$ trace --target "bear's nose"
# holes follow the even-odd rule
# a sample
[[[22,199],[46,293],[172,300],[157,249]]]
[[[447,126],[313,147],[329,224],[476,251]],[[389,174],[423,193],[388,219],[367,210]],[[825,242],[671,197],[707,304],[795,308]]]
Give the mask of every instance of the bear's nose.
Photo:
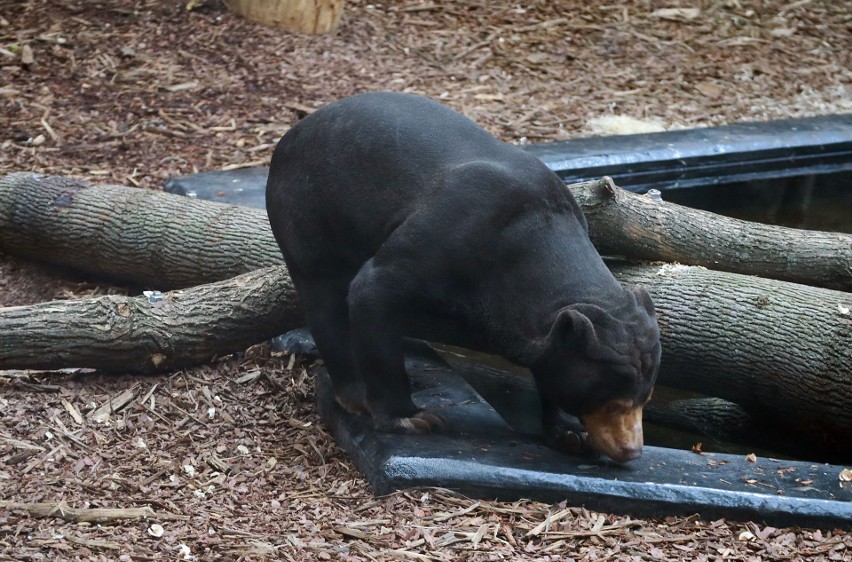
[[[642,447],[621,447],[619,453],[616,458],[612,459],[621,463],[630,461],[635,460],[640,458],[642,454]]]

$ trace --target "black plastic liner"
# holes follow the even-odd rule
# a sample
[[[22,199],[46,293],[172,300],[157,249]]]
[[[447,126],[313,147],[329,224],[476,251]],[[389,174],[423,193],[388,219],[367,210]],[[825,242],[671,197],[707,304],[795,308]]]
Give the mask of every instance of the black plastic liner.
[[[667,190],[763,180],[773,178],[837,173],[852,170],[852,113],[768,122],[734,124],[726,126],[634,135],[584,138],[560,142],[527,145],[523,148],[540,159],[568,184],[610,175],[616,184],[631,191],[643,192],[652,189]]]
[[[456,490],[467,496],[512,501],[525,498],[554,503],[563,500],[595,510],[651,517],[698,514],[707,519],[723,518],[758,521],[776,525],[852,529],[852,483],[839,481],[841,467],[826,464],[724,454],[698,454],[685,450],[645,447],[642,459],[622,465],[603,459],[588,459],[562,454],[543,445],[539,436],[517,432],[451,367],[424,346],[406,355],[406,368],[412,379],[414,403],[444,417],[450,428],[446,433],[425,435],[401,435],[374,431],[368,418],[346,413],[335,404],[328,377],[323,368],[315,369],[316,393],[320,415],[340,446],[350,455],[377,495],[414,487],[435,486]]]
[[[658,189],[668,201],[748,220],[808,229],[852,232],[852,114],[810,118],[636,135],[584,138],[562,142],[527,145],[520,147],[541,159],[567,183],[609,176],[621,187],[636,192]],[[259,167],[220,172],[208,172],[170,179],[164,187],[167,192],[259,208],[265,208],[264,191],[268,168]]]

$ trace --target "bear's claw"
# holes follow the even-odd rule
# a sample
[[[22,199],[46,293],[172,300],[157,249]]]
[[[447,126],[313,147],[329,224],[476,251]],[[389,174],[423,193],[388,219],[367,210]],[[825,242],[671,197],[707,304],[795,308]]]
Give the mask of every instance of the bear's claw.
[[[441,417],[421,410],[412,416],[408,417],[395,418],[391,420],[388,430],[399,433],[414,434],[419,434],[430,433],[434,431],[443,431],[446,427],[446,423]]]

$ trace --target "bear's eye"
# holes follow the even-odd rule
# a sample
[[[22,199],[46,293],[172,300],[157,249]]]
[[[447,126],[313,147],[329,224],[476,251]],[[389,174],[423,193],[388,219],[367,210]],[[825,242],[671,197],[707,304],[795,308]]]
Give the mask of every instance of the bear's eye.
[[[621,413],[622,407],[619,403],[611,402],[606,406],[605,411],[607,415],[615,415]]]

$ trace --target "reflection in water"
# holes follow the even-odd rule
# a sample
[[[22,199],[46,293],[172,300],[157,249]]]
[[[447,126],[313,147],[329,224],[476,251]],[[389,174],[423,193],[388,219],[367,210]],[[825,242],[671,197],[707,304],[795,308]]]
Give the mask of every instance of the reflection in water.
[[[670,190],[663,193],[662,198],[667,201],[740,219],[803,229],[852,233],[852,171],[839,173],[802,176],[729,184]]]

